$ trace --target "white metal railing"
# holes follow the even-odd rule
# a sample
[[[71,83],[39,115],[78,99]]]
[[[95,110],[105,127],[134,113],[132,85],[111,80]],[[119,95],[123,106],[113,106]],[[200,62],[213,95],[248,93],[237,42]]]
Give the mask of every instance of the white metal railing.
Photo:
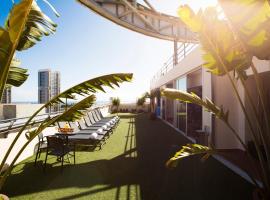
[[[0,120],[0,138],[4,137],[5,139],[10,132],[18,129],[24,126],[24,124],[28,121],[29,117],[22,117],[20,118],[13,118],[4,120]],[[54,117],[62,113],[61,111],[59,112],[49,113],[38,115],[35,117],[34,118],[30,124],[32,126],[33,126],[42,122],[49,117]]]
[[[196,43],[181,43],[181,44],[177,50],[176,59],[174,54],[167,60],[159,71],[155,74],[151,80],[151,84],[155,82],[161,77],[168,73],[170,71],[180,62],[191,52],[199,45]]]
[[[28,117],[14,118],[2,120],[0,120],[0,138],[6,138],[9,133],[13,131],[17,130],[24,126],[24,125],[28,120],[30,117],[29,115]],[[35,116],[32,121],[29,125],[32,126],[37,125],[41,123],[50,117],[50,118],[54,117],[63,113],[63,109],[62,111],[48,113]],[[95,105],[90,108],[92,109],[103,108],[109,106],[108,104],[104,104],[104,105]]]

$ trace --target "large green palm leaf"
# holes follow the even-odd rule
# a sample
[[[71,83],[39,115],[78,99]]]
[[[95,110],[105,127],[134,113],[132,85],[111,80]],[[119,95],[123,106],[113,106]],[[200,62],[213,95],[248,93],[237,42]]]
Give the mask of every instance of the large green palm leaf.
[[[207,98],[204,100],[202,99],[194,93],[189,93],[182,91],[179,90],[166,88],[162,90],[162,95],[166,97],[171,99],[176,100],[182,101],[187,103],[191,103],[204,107],[207,111],[212,113],[213,114],[218,118],[224,121],[224,122],[228,122],[229,112],[227,111],[225,112],[223,108],[216,105],[210,100]]]
[[[3,91],[5,87],[6,82],[9,70],[9,67],[12,60],[12,58],[10,55],[10,54],[12,50],[12,43],[10,39],[9,32],[2,28],[0,28],[0,98],[2,97]]]
[[[87,96],[91,94],[91,93],[95,93],[99,91],[105,92],[105,88],[106,86],[111,88],[118,87],[119,87],[119,83],[128,82],[132,81],[133,74],[131,73],[119,73],[115,74],[111,74],[98,77],[91,79],[88,80],[78,84],[70,88],[65,91],[54,97],[48,102],[45,104],[30,117],[29,122],[44,108],[50,106],[52,106],[59,103],[65,104],[67,99],[76,99],[76,95],[85,96]]]
[[[119,73],[115,74],[111,74],[98,77],[91,79],[88,80],[74,86],[63,92],[57,96],[52,99],[48,104],[52,104],[57,103],[63,98],[71,99],[75,99],[75,95],[88,95],[91,93],[95,93],[99,91],[105,92],[104,87],[111,87],[109,88],[119,87],[119,83],[126,82],[124,81],[129,82],[132,80],[133,74],[127,73]]]
[[[185,158],[192,156],[204,154],[203,158],[202,158],[203,160],[207,159],[210,155],[217,153],[217,150],[215,150],[209,147],[198,144],[188,144],[184,146],[182,146],[182,148],[177,152],[176,152],[174,156],[167,161],[166,166],[170,168],[175,167],[176,167],[179,161]]]
[[[37,128],[31,131],[26,135],[29,141],[33,139],[41,132],[47,127],[57,122],[66,121],[74,121],[79,120],[85,115],[85,111],[93,105],[96,99],[95,95],[89,95],[89,96],[80,101],[69,108],[63,112],[63,113],[52,118],[48,118]]]
[[[242,41],[249,53],[255,56],[260,59],[265,60],[270,60],[270,54],[269,50],[270,46],[270,6],[268,0],[219,0],[219,1],[227,17],[230,21],[240,37]]]
[[[77,103],[64,112],[63,114],[58,117],[57,116],[57,121],[73,121],[80,120],[85,114],[86,109],[90,108],[92,106],[96,99],[95,95],[91,95],[82,100],[78,103]]]
[[[16,48],[18,50],[24,50],[34,46],[37,42],[41,40],[42,36],[48,36],[56,31],[56,24],[47,16],[43,13],[37,4],[35,0],[34,0],[29,8],[29,0],[22,0],[22,2],[14,6],[9,17],[7,24],[7,29],[13,42],[19,37],[18,44]],[[25,21],[25,25],[22,30],[21,35],[18,35],[18,30],[21,26],[22,20],[23,18]],[[29,13],[26,17],[25,15],[28,9],[30,9]]]
[[[223,108],[216,105],[211,101],[208,99],[204,100],[200,98],[200,97],[193,93],[189,93],[177,90],[167,88],[162,90],[162,95],[168,98],[175,100],[183,101],[188,103],[192,103],[203,107],[209,112],[210,112],[216,116],[216,117],[224,122],[230,130],[233,135],[235,136],[245,149],[246,150],[248,149],[247,148],[244,142],[240,137],[232,126],[228,123],[229,111],[225,112]],[[200,145],[196,144],[189,144],[187,145],[182,147],[181,150],[176,153],[174,157],[173,157],[166,163],[167,167],[176,167],[179,161],[180,160],[187,157],[201,154],[205,154],[204,155],[202,159],[204,160],[207,159],[210,155],[215,154],[219,152],[221,152],[221,150],[214,149],[210,147]],[[256,182],[252,175],[250,177],[255,184],[256,184]]]
[[[9,15],[6,25],[6,29],[0,28],[0,97],[2,96],[5,86],[7,82],[11,64],[13,58],[16,50],[24,50],[29,48],[33,46],[38,41],[40,41],[42,36],[52,34],[55,30],[56,24],[54,23],[44,14],[42,12],[36,3],[36,0],[21,0],[19,3],[14,5]],[[16,69],[16,72],[23,71]],[[14,73],[15,69],[10,73]],[[22,76],[18,77],[22,80]]]
[[[59,121],[73,121],[79,119],[83,116],[83,111],[92,106],[96,99],[94,95],[90,95],[77,103],[68,109],[60,115],[56,116],[52,118],[47,118],[38,128],[31,130],[26,133],[26,137],[28,140],[22,147],[18,152],[15,157],[12,161],[10,165],[5,172],[1,174],[0,179],[0,189],[3,184],[10,173],[13,167],[17,160],[24,150],[33,139],[47,127]],[[2,171],[1,169],[0,167],[0,171]]]
[[[0,167],[0,172],[3,167],[6,161],[14,146],[23,132],[31,123],[35,116],[37,116],[41,110],[50,105],[54,105],[54,104],[62,102],[63,104],[62,98],[66,98],[73,99],[75,95],[87,95],[87,97],[81,101],[70,108],[66,109],[62,114],[56,117],[51,119],[49,118],[42,123],[38,128],[30,132],[28,136],[28,141],[19,152],[13,161],[11,166],[2,179],[0,176],[0,189],[4,183],[14,164],[19,156],[26,147],[38,133],[48,126],[58,121],[72,121],[78,119],[82,117],[83,111],[87,108],[92,105],[95,99],[94,95],[88,95],[91,93],[95,93],[99,91],[105,91],[103,88],[107,86],[113,88],[115,86],[119,87],[119,83],[132,81],[133,74],[127,73],[119,73],[117,74],[111,74],[91,79],[74,86],[63,92],[57,96],[56,96],[49,102],[36,111],[28,120],[20,130],[14,139],[7,152],[2,160]]]
[[[18,59],[13,59],[11,63],[10,69],[8,74],[8,78],[6,83],[6,87],[14,86],[17,87],[21,86],[27,79],[28,77],[27,71],[29,70],[19,67],[21,63]]]
[[[105,92],[105,86],[113,88],[115,86],[119,87],[119,83],[125,82],[129,82],[132,80],[133,74],[129,73],[118,73],[116,74],[111,74],[102,76],[87,80],[72,87],[61,93],[53,98],[34,113],[25,124],[18,134],[17,137],[21,134],[23,130],[27,127],[37,114],[38,115],[41,110],[48,106],[52,106],[56,104],[61,103],[65,104],[65,101],[63,101],[63,98],[68,99],[75,99],[75,95],[90,96],[76,104],[72,107],[68,109],[57,119],[61,121],[73,121],[80,118],[83,114],[81,110],[85,110],[85,108],[90,107],[95,99],[95,97],[90,93],[95,93],[99,91]]]
[[[218,14],[215,8],[208,8],[204,11],[200,11],[196,14],[187,6],[181,6],[179,10],[179,15],[182,20],[189,28],[195,32],[198,32],[200,42],[202,46],[204,53],[203,58],[205,62],[203,66],[208,69],[212,73],[218,75],[225,75],[227,71],[231,71],[236,70],[244,74],[244,70],[250,67],[251,61],[251,56],[243,51],[239,43],[235,38],[230,28],[225,20],[219,19]]]

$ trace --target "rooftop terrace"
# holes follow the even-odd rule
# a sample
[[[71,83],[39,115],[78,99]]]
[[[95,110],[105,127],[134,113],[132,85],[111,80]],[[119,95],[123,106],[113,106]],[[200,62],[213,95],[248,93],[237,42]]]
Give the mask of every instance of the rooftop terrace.
[[[89,150],[76,151],[76,165],[66,163],[62,172],[60,164],[55,162],[55,157],[50,157],[46,173],[43,173],[42,166],[43,154],[36,167],[34,165],[34,156],[20,163],[15,167],[4,188],[3,192],[13,199],[113,199],[117,200],[122,199],[197,199],[205,199],[209,200],[214,199],[252,199],[252,186],[246,181],[216,160],[212,158],[203,163],[197,157],[189,158],[181,162],[177,168],[170,170],[165,167],[166,160],[177,150],[177,146],[185,144],[188,142],[184,137],[169,126],[159,120],[151,121],[146,114],[121,114],[121,121],[119,125],[102,149],[93,151]]]

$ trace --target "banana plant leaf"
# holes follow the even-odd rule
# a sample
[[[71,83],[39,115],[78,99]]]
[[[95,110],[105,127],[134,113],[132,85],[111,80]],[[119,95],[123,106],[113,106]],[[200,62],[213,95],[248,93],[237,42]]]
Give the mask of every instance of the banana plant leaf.
[[[11,63],[10,70],[9,68],[8,78],[6,83],[6,87],[14,86],[17,87],[21,86],[27,79],[29,75],[27,73],[28,70],[23,68],[20,68],[20,61],[17,59],[13,59]]]
[[[90,108],[96,100],[96,99],[95,95],[91,95],[87,97],[74,105],[57,118],[57,121],[73,121],[80,120],[85,114],[86,109]]]
[[[226,16],[232,24],[235,30],[243,43],[250,54],[255,56],[259,59],[266,60],[270,60],[270,51],[269,53],[270,45],[270,8],[269,1],[267,0],[219,0],[220,4],[223,9]]]
[[[171,99],[176,100],[182,101],[187,103],[191,103],[204,107],[207,111],[212,113],[213,114],[218,118],[224,121],[224,122],[228,122],[229,112],[230,111],[226,111],[226,113],[223,108],[216,105],[210,100],[206,98],[206,100],[201,99],[201,98],[194,93],[188,93],[183,91],[172,89],[166,88],[161,91],[162,95],[163,96],[164,96]]]
[[[55,97],[51,100],[51,103],[55,102],[53,101],[55,100],[63,98],[71,99],[75,99],[75,94],[82,95],[88,95],[91,93],[95,93],[99,91],[105,92],[104,87],[105,86],[112,88],[119,87],[119,83],[126,82],[124,81],[129,82],[132,80],[133,74],[127,73],[120,73],[116,74],[111,74],[98,77],[85,81],[63,92],[59,95]]]
[[[202,158],[203,161],[207,159],[210,155],[218,153],[217,152],[217,150],[215,150],[209,147],[197,144],[187,144],[186,146],[182,146],[181,150],[180,150],[171,158],[166,162],[166,165],[168,168],[172,168],[177,166],[180,160],[184,159],[184,158],[197,155],[204,154],[204,155]]]
[[[9,59],[11,59],[11,57],[9,55],[12,50],[12,43],[10,39],[9,32],[2,28],[0,28],[0,86],[1,90],[0,97],[1,98],[3,91],[5,87],[7,77],[10,65],[7,65],[8,62],[9,64]]]
[[[69,99],[75,99],[75,95],[88,96],[89,96],[89,100],[88,98],[89,104],[87,104],[87,99],[80,104],[76,104],[70,109],[69,109],[63,113],[68,113],[62,116],[62,118],[58,118],[58,120],[67,121],[73,121],[80,118],[83,114],[84,113],[80,111],[81,106],[90,107],[90,105],[94,99],[95,98],[88,95],[92,93],[95,93],[99,91],[105,92],[104,86],[114,88],[114,86],[119,87],[119,83],[126,82],[124,81],[129,82],[132,80],[133,74],[129,73],[120,73],[116,74],[111,74],[98,77],[85,81],[70,88],[56,96],[52,98],[49,102],[44,105],[31,116],[29,120],[26,124],[25,126],[44,108],[50,106],[52,106],[56,104],[61,103],[65,104],[65,103],[62,98]]]
[[[118,73],[116,74],[111,74],[98,77],[85,81],[70,88],[65,91],[54,97],[48,102],[42,106],[31,116],[25,126],[27,126],[28,123],[44,108],[55,105],[60,103],[65,104],[65,101],[62,100],[66,99],[64,100],[71,99],[75,99],[76,95],[87,96],[88,96],[99,91],[105,92],[105,88],[103,87],[110,87],[112,88],[119,87],[119,83],[125,82],[129,82],[132,80],[133,74],[131,73]]]
[[[18,4],[14,4],[14,5],[10,13],[4,29],[0,27],[0,97],[2,97],[3,92],[9,76],[10,66],[16,50],[22,50],[27,49],[34,45],[38,41],[40,41],[43,35],[48,35],[55,32],[56,23],[54,23],[44,14],[42,12],[36,3],[36,0],[21,0]],[[13,82],[13,84],[19,85],[26,76],[21,73],[19,78],[17,73],[17,79],[20,78],[20,82]],[[14,68],[13,70],[11,73],[14,73]],[[16,71],[19,72],[18,68]],[[19,71],[22,72],[22,70]]]
[[[89,93],[95,93],[99,91],[105,91],[103,87],[106,86],[113,88],[116,86],[118,87],[120,83],[127,81],[128,82],[132,80],[133,74],[127,73],[120,73],[116,74],[111,74],[91,79],[74,86],[63,92],[57,96],[53,97],[51,101],[44,105],[33,114],[23,126],[15,137],[12,143],[8,149],[7,152],[1,162],[0,169],[1,170],[6,162],[7,159],[14,146],[25,129],[30,126],[32,121],[36,115],[38,115],[41,110],[46,107],[58,103],[64,103],[60,98],[65,98],[74,99],[74,95],[77,94],[87,96],[87,97],[78,103],[67,109],[60,115],[51,119],[49,118],[42,123],[38,128],[31,131],[27,134],[28,142],[24,145],[15,158],[12,163],[10,168],[11,169],[20,155],[27,146],[31,141],[35,137],[45,128],[54,123],[58,121],[67,121],[79,119],[82,115],[84,110],[93,104],[95,99],[94,95],[89,95]],[[4,182],[5,182],[6,178],[10,172],[9,170],[5,173],[5,177],[1,180],[0,178],[0,189]]]
[[[180,7],[178,12],[179,16],[186,25],[193,31],[198,33],[200,42],[204,53],[203,58],[205,62],[203,66],[209,70],[213,74],[221,76],[226,74],[226,71],[230,72],[236,70],[240,72],[244,73],[244,71],[250,67],[252,56],[243,51],[239,42],[235,37],[228,24],[225,20],[220,19],[217,12],[215,8],[208,8],[204,11],[200,10],[196,15],[193,11],[189,6],[185,5]]]
[[[18,37],[19,37],[18,45],[17,45],[16,49],[20,51],[27,49],[35,45],[39,41],[41,41],[42,36],[47,36],[54,33],[56,30],[57,25],[47,16],[43,13],[37,4],[35,0],[32,1],[28,0],[22,0],[19,4],[15,5],[11,11],[11,13],[7,22],[7,27],[6,27],[9,32],[12,42],[15,42]],[[22,27],[23,20],[26,20],[25,24],[20,35],[17,34],[21,32],[19,32]]]
[[[69,108],[60,115],[56,116],[52,118],[48,118],[37,128],[28,132],[26,135],[27,139],[30,140],[34,139],[37,135],[47,127],[61,121],[73,121],[80,120],[84,115],[85,111],[93,105],[96,99],[95,95],[90,95],[72,106],[72,107]]]

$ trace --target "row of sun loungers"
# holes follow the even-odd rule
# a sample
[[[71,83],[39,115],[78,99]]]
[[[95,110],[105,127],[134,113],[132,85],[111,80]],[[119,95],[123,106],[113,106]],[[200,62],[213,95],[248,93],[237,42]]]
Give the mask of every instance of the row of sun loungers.
[[[59,128],[66,128],[66,124],[68,123],[73,130],[73,134],[68,134],[56,133],[55,135],[47,136],[45,141],[42,133],[38,135],[39,140],[38,147],[35,160],[35,165],[43,149],[46,150],[46,154],[43,168],[45,172],[47,160],[48,155],[57,156],[57,160],[62,162],[61,166],[63,169],[64,156],[68,156],[68,161],[70,157],[74,157],[74,165],[75,163],[75,146],[80,145],[84,145],[91,146],[95,148],[97,147],[102,148],[102,145],[106,143],[106,139],[110,137],[120,120],[119,116],[109,117],[104,117],[99,109],[95,109],[85,113],[85,116],[79,121],[73,122],[59,122],[58,124]],[[67,138],[67,141],[63,140]]]
[[[85,115],[80,121],[72,122],[60,122],[58,124],[59,128],[64,128],[66,124],[67,123],[68,123],[71,128],[72,128],[74,132],[73,133],[74,135],[68,137],[68,141],[72,143],[97,147],[102,148],[102,145],[106,143],[106,139],[109,138],[113,131],[116,127],[120,119],[118,116],[110,117],[104,117],[99,109],[88,111]]]

